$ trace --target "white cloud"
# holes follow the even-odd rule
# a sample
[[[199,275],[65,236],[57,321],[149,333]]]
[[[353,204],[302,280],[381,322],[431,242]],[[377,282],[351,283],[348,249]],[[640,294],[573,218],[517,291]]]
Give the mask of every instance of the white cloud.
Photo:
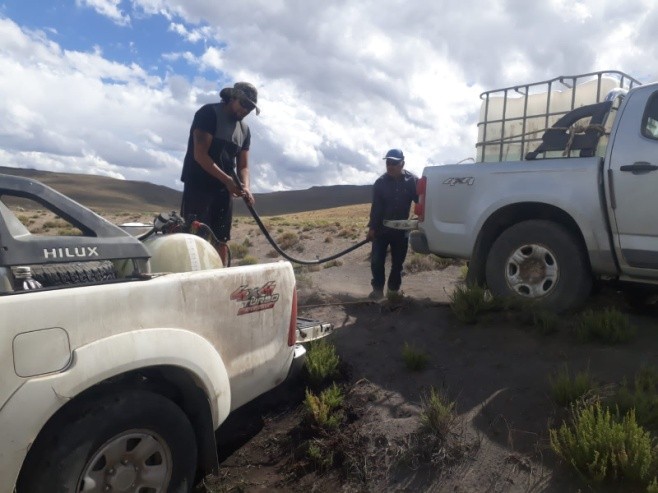
[[[123,12],[119,7],[121,0],[76,0],[76,5],[81,6],[89,7],[93,9],[99,14],[107,17],[117,24],[122,25],[130,25],[130,17]]]

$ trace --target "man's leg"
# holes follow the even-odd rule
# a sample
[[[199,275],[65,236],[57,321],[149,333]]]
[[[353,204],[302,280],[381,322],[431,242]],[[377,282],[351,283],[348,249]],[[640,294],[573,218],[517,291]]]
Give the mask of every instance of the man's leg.
[[[391,239],[390,243],[391,245],[391,271],[388,280],[388,289],[392,291],[399,291],[401,284],[401,274],[404,262],[405,261],[408,248],[408,240],[406,235],[397,235]]]
[[[227,266],[228,251],[228,247],[227,243],[222,242],[217,245],[216,244],[216,249],[218,252],[222,261],[223,266]]]
[[[228,254],[228,247],[227,243],[230,238],[232,219],[232,198],[228,192],[221,191],[214,196],[211,206],[211,222],[210,226],[216,238],[220,242],[215,247],[221,259],[224,266],[227,266]]]
[[[372,241],[371,264],[371,272],[372,274],[371,285],[374,291],[382,292],[385,284],[385,263],[388,243],[387,239],[377,235]]]

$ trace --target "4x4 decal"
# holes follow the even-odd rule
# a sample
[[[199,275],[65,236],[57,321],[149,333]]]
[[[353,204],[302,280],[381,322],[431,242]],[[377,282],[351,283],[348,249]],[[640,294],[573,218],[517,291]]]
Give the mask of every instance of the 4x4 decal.
[[[473,177],[451,177],[444,180],[443,183],[450,186],[454,186],[458,184],[473,185],[475,178]]]
[[[280,296],[278,293],[273,293],[276,286],[276,281],[269,281],[261,287],[248,287],[248,285],[242,285],[230,295],[230,300],[236,301],[242,304],[241,308],[238,311],[238,315],[246,314],[273,308]]]

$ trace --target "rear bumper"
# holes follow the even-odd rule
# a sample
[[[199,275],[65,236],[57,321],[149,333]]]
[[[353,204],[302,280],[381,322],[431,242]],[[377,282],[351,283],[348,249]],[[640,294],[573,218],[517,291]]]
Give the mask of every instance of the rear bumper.
[[[300,374],[305,362],[306,356],[306,349],[300,344],[296,344],[294,347],[293,360],[288,372],[288,374],[285,381],[288,382],[295,380]]]
[[[297,320],[297,331],[296,344],[305,343],[325,337],[333,331],[333,325],[330,323],[298,317]]]

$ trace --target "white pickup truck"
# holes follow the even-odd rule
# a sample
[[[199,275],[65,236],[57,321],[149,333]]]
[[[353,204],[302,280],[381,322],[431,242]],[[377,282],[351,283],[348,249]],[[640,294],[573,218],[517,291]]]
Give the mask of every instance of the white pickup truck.
[[[494,295],[531,299],[549,309],[561,311],[577,306],[589,295],[593,279],[612,279],[643,287],[658,285],[658,83],[643,85],[622,72],[597,72],[497,90],[483,93],[477,160],[482,162],[426,167],[418,184],[420,201],[416,209],[418,220],[394,222],[391,226],[411,230],[410,243],[414,251],[469,260],[468,282],[487,286]]]
[[[0,493],[155,492],[188,492],[202,475],[217,470],[217,454],[214,432],[234,409],[282,383],[302,363],[305,351],[299,343],[329,334],[332,325],[297,319],[295,278],[290,262],[223,268],[215,249],[200,237],[188,234],[153,234],[141,241],[38,181],[0,174]],[[31,234],[4,203],[11,196],[36,201],[82,231],[80,236],[47,236]]]

